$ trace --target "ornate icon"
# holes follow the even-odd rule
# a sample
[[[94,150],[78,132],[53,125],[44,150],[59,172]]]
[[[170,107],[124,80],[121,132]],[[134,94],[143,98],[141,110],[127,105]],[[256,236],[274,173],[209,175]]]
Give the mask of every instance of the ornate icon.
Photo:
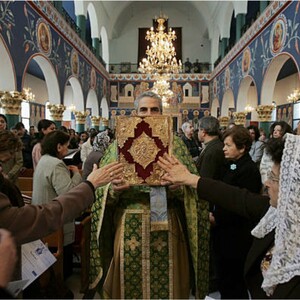
[[[39,50],[47,56],[49,56],[51,52],[52,44],[52,40],[51,33],[49,25],[45,23],[43,19],[39,19],[36,26],[37,38],[37,42]]]
[[[272,54],[275,55],[281,51],[285,44],[287,29],[287,21],[285,15],[281,14],[273,24],[271,31],[270,38],[270,49]]]

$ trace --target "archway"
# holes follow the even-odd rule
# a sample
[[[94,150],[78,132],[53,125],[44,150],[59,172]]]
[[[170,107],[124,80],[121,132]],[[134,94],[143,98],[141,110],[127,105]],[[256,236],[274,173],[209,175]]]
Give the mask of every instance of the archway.
[[[78,78],[77,78],[73,76],[71,77],[70,77],[65,86],[63,103],[66,107],[66,109],[63,116],[63,120],[72,120],[73,117],[72,114],[73,111],[84,111],[84,100],[82,88]]]
[[[292,90],[299,86],[299,70],[295,61],[293,57],[285,53],[277,56],[272,61],[268,67],[264,77],[263,82],[261,93],[261,99],[260,104],[267,105],[271,105],[275,99],[277,105],[280,104],[284,104],[286,100],[288,95],[292,92]],[[282,72],[286,63],[292,63],[293,67],[296,68],[294,77],[286,76],[283,75],[279,76]]]
[[[254,121],[258,121],[258,117],[257,113],[255,109],[257,107],[258,103],[258,96],[256,84],[251,76],[247,76],[241,81],[240,85],[237,98],[236,110],[237,112],[241,112],[245,111],[245,106],[251,107],[254,109],[251,113],[251,120]]]
[[[1,59],[0,78],[0,90],[5,91],[12,91],[17,90],[16,83],[15,73],[13,61],[11,58],[9,51],[8,51],[5,43],[2,39],[0,34],[0,55]]]
[[[105,27],[102,27],[101,30],[100,34],[101,36],[102,54],[102,57],[106,64],[106,69],[109,73],[109,62],[110,64],[109,57],[109,48],[108,37],[107,32]]]
[[[22,84],[22,88],[30,88],[35,95],[35,100],[37,103],[44,104],[48,101],[53,104],[60,104],[61,100],[58,81],[56,73],[53,66],[49,60],[42,55],[38,54],[33,56],[28,60],[23,76]]]
[[[88,94],[87,96],[86,107],[87,109],[91,109],[91,116],[99,116],[99,106],[96,91],[92,89],[90,89]]]
[[[101,115],[104,119],[105,118],[109,119],[109,109],[106,97],[103,97],[101,101]]]
[[[234,95],[232,89],[228,89],[223,96],[221,110],[221,116],[227,116],[231,117],[230,109],[234,109],[235,107],[234,99]]]
[[[218,98],[216,98],[212,101],[211,110],[211,115],[217,118],[218,116],[218,109],[220,106],[219,107],[219,102]]]

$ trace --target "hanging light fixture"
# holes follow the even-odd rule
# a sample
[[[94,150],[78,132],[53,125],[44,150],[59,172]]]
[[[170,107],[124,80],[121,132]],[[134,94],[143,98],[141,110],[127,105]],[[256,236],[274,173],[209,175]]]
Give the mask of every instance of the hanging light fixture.
[[[300,100],[300,89],[296,88],[298,89],[294,89],[294,90],[287,98],[287,102],[291,103],[296,102],[299,100]]]
[[[247,104],[244,109],[244,110],[247,114],[252,112],[253,110],[254,112],[254,108],[249,104]]]
[[[23,88],[24,101],[25,100],[31,102],[31,101],[34,102],[35,100],[35,96],[32,92],[31,88],[29,87],[27,88]]]
[[[152,74],[159,75],[166,74],[179,73],[182,68],[182,64],[180,60],[177,63],[175,48],[173,45],[173,41],[177,38],[173,29],[169,27],[168,33],[165,32],[165,28],[166,28],[164,24],[168,18],[164,15],[160,15],[156,20],[158,24],[157,31],[154,31],[153,27],[151,27],[150,31],[148,30],[145,39],[151,42],[151,47],[147,46],[146,54],[148,58],[145,58],[140,62],[138,70],[142,73]]]
[[[172,98],[174,95],[174,93],[170,90],[170,86],[169,81],[168,83],[169,77],[167,76],[161,75],[154,83],[152,90],[154,92],[159,95],[162,99],[162,102],[164,107],[168,107],[169,106],[168,101],[168,99]]]

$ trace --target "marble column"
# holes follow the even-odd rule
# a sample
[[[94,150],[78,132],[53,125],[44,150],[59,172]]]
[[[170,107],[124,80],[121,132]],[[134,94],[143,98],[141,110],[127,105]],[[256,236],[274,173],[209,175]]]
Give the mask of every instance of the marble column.
[[[245,14],[238,14],[236,17],[236,41],[237,43],[240,39],[242,35],[241,32],[242,27],[245,25]]]
[[[74,113],[76,121],[76,132],[80,132],[79,133],[85,130],[85,126],[86,120],[87,115],[86,112],[75,111]]]
[[[105,118],[101,118],[100,127],[100,131],[102,131],[108,128],[109,126],[108,127],[109,120]]]
[[[99,57],[100,55],[100,39],[98,38],[92,38],[92,45],[96,50],[96,57]]]
[[[51,118],[55,123],[57,128],[58,128],[62,125],[63,115],[63,114],[66,109],[66,108],[64,105],[60,104],[48,104],[47,107],[48,110],[49,108]]]
[[[225,51],[228,45],[229,41],[229,39],[227,38],[222,38],[221,43],[221,58],[223,59],[225,56]]]
[[[94,127],[98,132],[99,130],[101,117],[99,116],[91,116],[91,121],[93,129]]]
[[[77,15],[76,18],[76,25],[80,28],[81,32],[80,37],[85,43],[86,39],[86,19],[85,15]]]
[[[10,92],[6,92],[2,93],[1,100],[1,106],[7,118],[7,129],[10,129],[15,126],[16,123],[20,122],[21,118],[21,106],[23,99],[24,101],[24,97],[23,93],[16,91]]]

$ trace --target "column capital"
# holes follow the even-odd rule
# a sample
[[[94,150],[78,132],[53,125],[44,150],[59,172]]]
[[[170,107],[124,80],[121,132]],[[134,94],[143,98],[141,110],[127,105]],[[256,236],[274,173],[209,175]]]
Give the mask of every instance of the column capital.
[[[74,113],[77,125],[78,124],[85,124],[87,115],[87,112],[75,111]]]
[[[93,126],[95,126],[99,127],[100,122],[101,118],[100,116],[91,116],[91,122]]]
[[[221,116],[218,118],[220,125],[221,126],[228,127],[230,118],[227,116]]]
[[[234,123],[237,125],[241,125],[245,126],[246,122],[246,118],[247,114],[246,112],[233,112]]]
[[[53,121],[62,121],[63,117],[63,114],[66,109],[66,107],[64,105],[60,104],[48,104],[47,107],[49,109],[50,113],[50,115]]]
[[[5,91],[0,93],[1,99],[1,106],[5,112],[5,114],[12,115],[21,115],[21,106],[22,102],[24,99],[24,94],[21,92],[15,91],[7,92],[9,91]]]
[[[258,105],[258,107],[256,109],[258,116],[258,120],[261,122],[270,122],[272,118],[272,114],[274,108],[276,108],[272,105]]]

